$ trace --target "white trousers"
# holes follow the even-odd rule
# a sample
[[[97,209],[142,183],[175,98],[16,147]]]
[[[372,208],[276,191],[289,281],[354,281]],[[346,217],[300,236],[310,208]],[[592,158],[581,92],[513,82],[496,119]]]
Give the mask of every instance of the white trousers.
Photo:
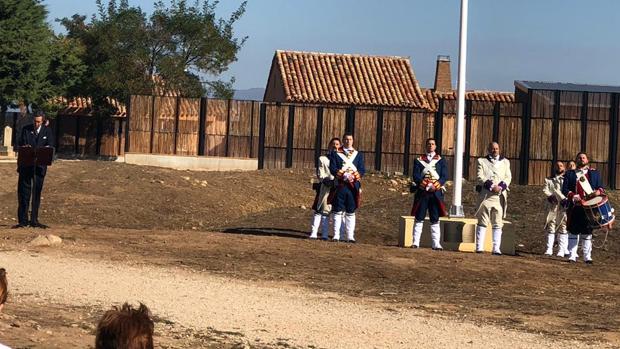
[[[344,212],[335,212],[332,214],[333,218],[333,240],[339,241],[344,237],[345,231],[348,236],[346,237],[350,240],[354,240],[355,218],[355,212],[352,217],[346,217],[352,214],[344,214]],[[351,235],[349,237],[349,230],[347,229],[351,229],[350,232]],[[348,225],[351,228],[347,228]]]
[[[443,249],[440,242],[441,238],[440,223],[436,223],[431,225],[431,229],[432,247],[434,249]],[[423,222],[416,221],[414,225],[413,240],[413,246],[418,247],[420,246],[420,240],[423,228]]]
[[[329,217],[330,216],[315,212],[312,219],[311,231],[310,238],[317,238],[319,228],[321,228],[322,238],[327,239],[328,238],[329,224]]]

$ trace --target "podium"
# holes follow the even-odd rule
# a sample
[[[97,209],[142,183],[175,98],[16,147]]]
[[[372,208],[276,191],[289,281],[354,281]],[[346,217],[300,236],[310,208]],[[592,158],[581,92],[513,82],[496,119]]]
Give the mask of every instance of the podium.
[[[18,151],[18,160],[17,158],[18,167],[50,166],[52,163],[54,152],[54,148],[50,147],[41,147],[21,146]]]

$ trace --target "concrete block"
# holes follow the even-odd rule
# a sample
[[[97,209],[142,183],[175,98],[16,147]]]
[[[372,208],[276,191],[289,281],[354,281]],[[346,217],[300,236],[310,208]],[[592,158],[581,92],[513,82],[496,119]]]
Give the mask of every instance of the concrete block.
[[[445,250],[449,250],[465,252],[475,252],[475,235],[477,219],[466,218],[440,217],[441,237],[441,244]],[[399,246],[404,247],[411,247],[413,242],[413,228],[415,221],[415,217],[411,216],[401,216],[399,224]],[[505,222],[500,249],[503,254],[515,255],[515,234],[513,226],[510,222]],[[423,232],[420,241],[420,247],[431,248],[430,223],[427,218],[424,222]],[[492,233],[490,229],[485,236],[484,250],[488,252],[492,252]]]
[[[124,156],[125,163],[138,165],[162,167],[183,170],[216,171],[250,171],[258,169],[258,160],[256,159],[217,157],[166,155],[148,154],[126,153]]]

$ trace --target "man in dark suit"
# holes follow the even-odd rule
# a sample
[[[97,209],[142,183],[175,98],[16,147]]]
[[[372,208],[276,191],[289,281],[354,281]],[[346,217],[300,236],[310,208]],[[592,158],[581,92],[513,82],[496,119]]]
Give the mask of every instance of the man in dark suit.
[[[444,185],[447,180],[448,174],[447,166],[445,161],[436,151],[436,141],[433,137],[426,140],[426,154],[416,159],[413,171],[413,180],[417,188],[411,213],[415,218],[413,242],[412,248],[418,248],[423,228],[423,223],[428,211],[431,225],[432,247],[435,250],[443,250],[440,241],[440,230],[439,217],[447,216],[447,211],[444,202]]]
[[[596,169],[589,167],[589,161],[586,153],[581,152],[576,156],[577,169],[568,171],[565,176],[562,188],[562,193],[567,197],[568,203],[568,208],[567,212],[569,237],[568,245],[570,262],[576,262],[578,245],[579,238],[582,240],[582,248],[585,262],[591,265],[592,261],[591,253],[592,251],[592,229],[589,225],[583,205],[582,207],[583,202],[593,197],[603,195],[604,191],[600,173]]]
[[[17,170],[19,174],[18,185],[18,224],[13,228],[22,228],[28,225],[39,228],[46,228],[48,227],[38,221],[38,213],[40,204],[41,194],[47,169],[47,166],[18,166]],[[54,145],[53,133],[51,128],[45,126],[45,116],[43,112],[37,112],[34,117],[32,124],[23,127],[18,142],[18,147],[30,147],[34,148],[51,147]],[[28,218],[28,212],[30,204],[32,202],[30,221]]]

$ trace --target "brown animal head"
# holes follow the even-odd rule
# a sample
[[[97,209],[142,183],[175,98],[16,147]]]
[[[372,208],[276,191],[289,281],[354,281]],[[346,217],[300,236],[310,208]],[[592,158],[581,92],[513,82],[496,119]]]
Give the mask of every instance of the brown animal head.
[[[99,323],[97,328],[95,349],[153,349],[153,340],[154,324],[150,317],[150,313],[147,307],[141,303],[138,309],[133,309],[131,305],[126,303],[121,307],[114,307],[104,314]]]

